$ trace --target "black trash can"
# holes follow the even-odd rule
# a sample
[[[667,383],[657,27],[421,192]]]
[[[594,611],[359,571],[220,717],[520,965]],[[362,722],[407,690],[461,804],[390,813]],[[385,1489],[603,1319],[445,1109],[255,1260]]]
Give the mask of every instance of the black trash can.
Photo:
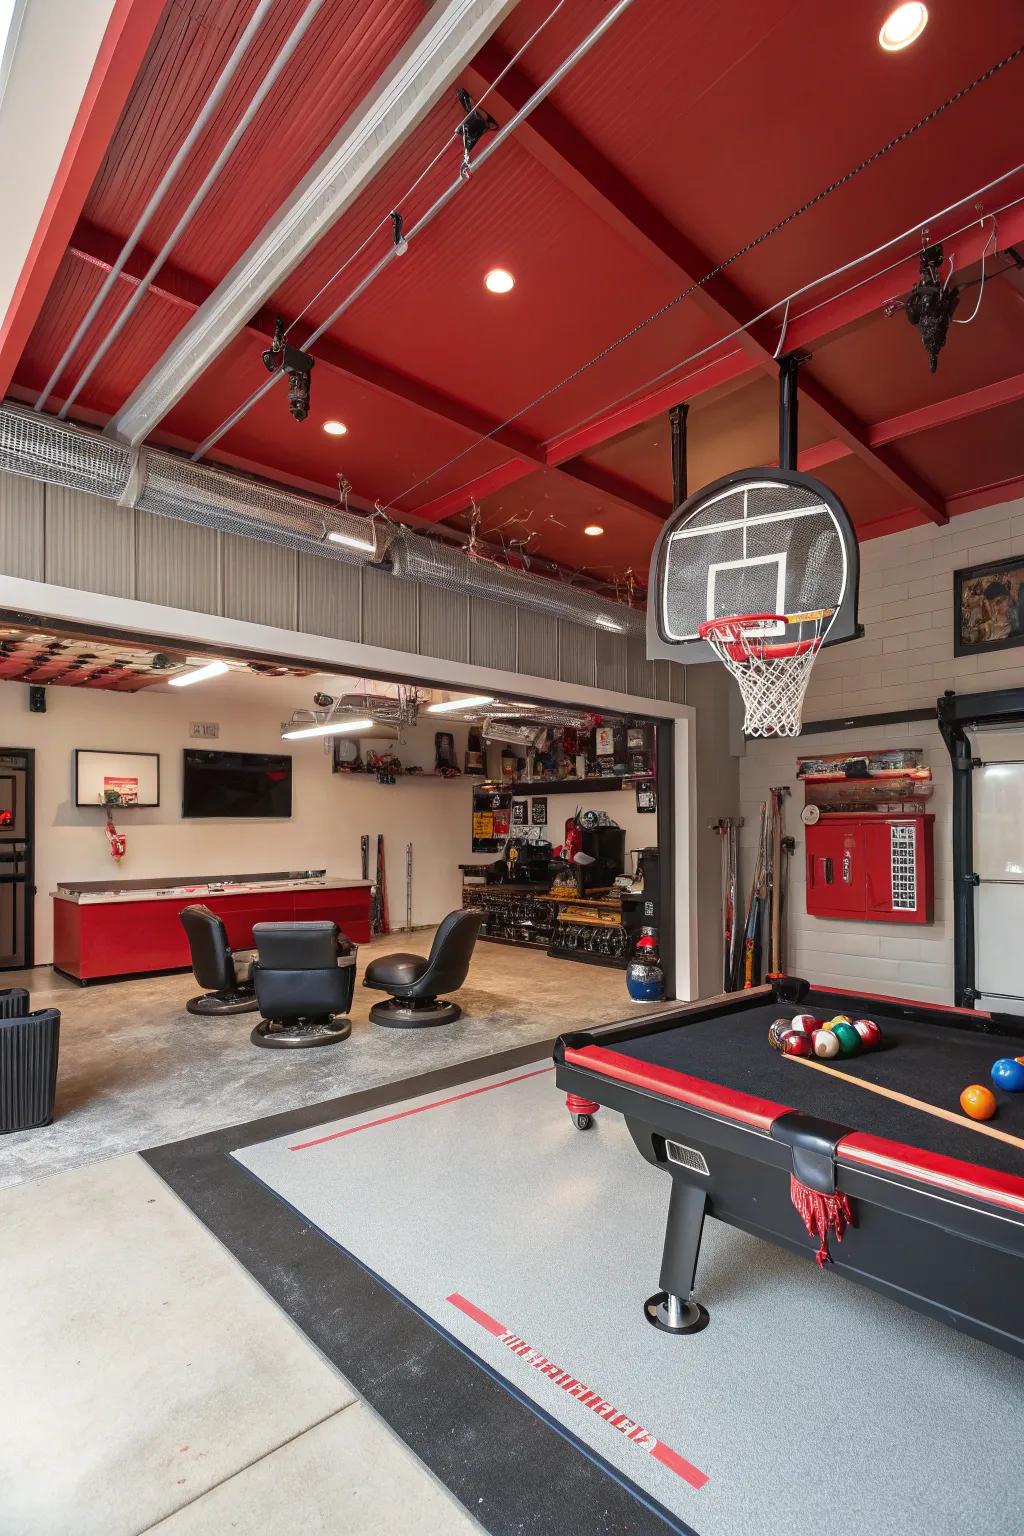
[[[13,1016],[3,1016],[7,996],[0,994],[0,1134],[40,1127],[52,1122],[59,1050],[60,1011],[56,1009],[45,1009]],[[28,1003],[28,994],[23,992],[24,1002]]]

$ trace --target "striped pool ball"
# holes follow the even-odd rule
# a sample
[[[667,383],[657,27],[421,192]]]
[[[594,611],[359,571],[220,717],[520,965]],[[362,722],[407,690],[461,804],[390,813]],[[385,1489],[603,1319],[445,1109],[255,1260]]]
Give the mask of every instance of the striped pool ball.
[[[833,1032],[825,1029],[818,1029],[812,1037],[812,1043],[815,1056],[824,1059],[832,1059],[840,1053],[840,1043]]]
[[[852,1022],[849,1017],[841,1014],[837,1014],[820,1026],[828,1030],[834,1030],[837,1025],[844,1024],[848,1025]]]
[[[810,1035],[821,1026],[815,1016],[808,1014],[798,1014],[789,1022],[789,1028],[798,1032]]]
[[[778,1051],[782,1050],[782,1040],[785,1034],[792,1032],[791,1020],[785,1018],[779,1018],[774,1021],[770,1027],[768,1034],[768,1041],[772,1048]]]
[[[791,1030],[782,1037],[782,1050],[784,1054],[807,1057],[813,1054],[813,1049],[810,1035],[799,1031]]]
[[[868,1019],[858,1019],[853,1021],[853,1026],[861,1040],[862,1046],[865,1050],[874,1050],[882,1043],[882,1031],[875,1021]]]

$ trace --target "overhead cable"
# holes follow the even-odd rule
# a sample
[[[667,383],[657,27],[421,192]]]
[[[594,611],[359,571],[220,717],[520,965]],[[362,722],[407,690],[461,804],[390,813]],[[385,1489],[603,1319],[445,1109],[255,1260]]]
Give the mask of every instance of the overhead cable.
[[[82,319],[33,407],[37,412],[42,410],[67,366],[123,271],[147,226],[204,130],[211,120],[252,40],[275,0],[259,0],[213,88],[204,103],[191,128],[151,194],[139,218]]]

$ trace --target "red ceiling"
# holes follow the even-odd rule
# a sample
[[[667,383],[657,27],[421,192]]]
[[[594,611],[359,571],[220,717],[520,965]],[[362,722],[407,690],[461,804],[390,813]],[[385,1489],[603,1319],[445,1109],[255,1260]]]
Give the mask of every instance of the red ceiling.
[[[462,526],[471,498],[483,507],[483,529],[533,535],[533,551],[608,578],[644,566],[671,495],[666,407],[687,397],[690,488],[737,467],[775,459],[778,438],[772,364],[780,315],[741,341],[721,339],[761,309],[929,217],[1017,163],[1024,60],[1014,62],[835,193],[728,267],[726,280],[681,303],[551,397],[533,404],[563,377],[1017,47],[1024,38],[1019,0],[934,4],[925,36],[904,54],[883,54],[876,37],[889,5],[828,6],[809,0],[639,0],[316,347],[311,418],[295,424],[277,388],[228,434],[212,455],[330,493],[342,467],[359,497]],[[1007,250],[1024,231],[1024,174],[984,198],[986,212],[1001,208],[999,247],[977,321],[954,329],[934,376],[906,316],[879,308],[913,281],[915,239],[900,247],[901,269],[836,298],[895,259],[891,252],[795,301],[788,340],[814,352],[802,371],[801,454],[846,500],[861,532],[962,510],[964,493],[1024,478],[1024,389],[1007,384],[999,401],[947,402],[1021,373],[1024,285]],[[421,0],[337,0],[327,4],[151,292],[83,391],[77,407],[86,421],[110,418],[337,133],[424,16]],[[16,392],[29,399],[45,382],[253,10],[250,0],[171,0],[16,375]],[[457,173],[454,99],[438,103],[386,169],[158,427],[155,441],[197,445],[266,377],[258,356],[274,315],[310,310],[294,339],[324,320],[389,244],[381,230],[336,283],[329,278],[397,204],[409,227]],[[141,241],[150,252],[162,244],[305,3],[279,0],[188,166]],[[488,104],[501,123],[606,12],[608,0],[578,0],[559,11]],[[522,0],[462,79],[476,95],[550,10],[552,0]],[[146,269],[140,250],[55,393],[54,409]],[[976,277],[982,233],[961,236],[957,278]],[[501,299],[484,292],[481,278],[495,264],[516,274],[515,291]],[[975,215],[971,204],[934,223],[931,236],[951,237]],[[333,415],[350,427],[341,443],[318,430]],[[440,149],[443,157],[408,199],[402,195]],[[481,443],[478,436],[515,413],[515,427]],[[958,316],[968,316],[979,290],[966,289]],[[601,540],[581,536],[590,521],[606,528]]]

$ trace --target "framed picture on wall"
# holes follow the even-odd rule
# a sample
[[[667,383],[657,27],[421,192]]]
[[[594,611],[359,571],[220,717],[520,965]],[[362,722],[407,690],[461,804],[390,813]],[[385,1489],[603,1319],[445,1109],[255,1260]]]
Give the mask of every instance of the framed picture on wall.
[[[95,749],[76,749],[74,755],[75,804],[78,808],[108,805],[113,808],[140,807],[157,807],[160,803],[159,753],[114,752]]]
[[[972,655],[1024,645],[1024,554],[954,571],[954,656]]]

